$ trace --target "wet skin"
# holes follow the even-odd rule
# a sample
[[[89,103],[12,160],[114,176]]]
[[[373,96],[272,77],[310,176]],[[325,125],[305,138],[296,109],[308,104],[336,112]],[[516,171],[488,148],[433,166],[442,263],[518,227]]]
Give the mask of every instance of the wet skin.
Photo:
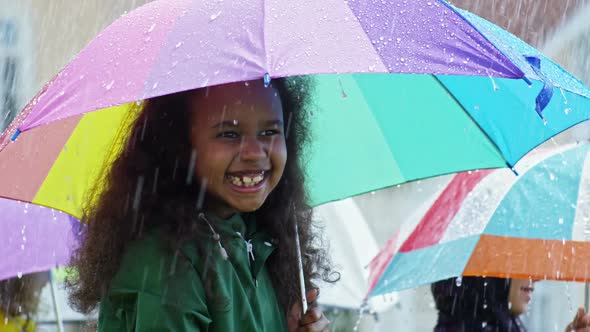
[[[196,154],[195,173],[202,183],[206,183],[206,189],[211,198],[208,202],[209,210],[224,219],[237,212],[251,212],[260,208],[268,196],[277,185],[283,173],[287,157],[287,152],[284,133],[283,111],[280,96],[274,87],[265,87],[261,80],[246,82],[241,82],[211,87],[205,90],[199,90],[193,94],[191,106],[193,110],[191,140]]]

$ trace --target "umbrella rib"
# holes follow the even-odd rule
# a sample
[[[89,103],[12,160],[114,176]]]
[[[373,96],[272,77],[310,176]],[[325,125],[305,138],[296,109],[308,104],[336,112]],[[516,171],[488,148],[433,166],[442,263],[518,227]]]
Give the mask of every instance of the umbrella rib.
[[[452,11],[465,22],[470,26],[481,36],[500,54],[515,68],[517,72],[515,74],[520,75],[513,78],[517,79],[522,79],[526,77],[525,73],[521,70],[507,54],[499,48],[479,29],[456,8],[444,0],[441,1],[441,3]],[[510,67],[506,66],[507,70]],[[511,72],[514,70],[510,70]]]
[[[514,166],[509,163],[504,156],[501,150],[493,139],[489,135],[472,116],[466,109],[464,105],[461,103],[438,77],[437,75],[431,75],[435,80],[444,90],[448,95],[451,98],[459,105],[464,112],[470,119],[475,126],[482,132],[495,149],[495,150],[504,161],[508,167],[512,170]]]

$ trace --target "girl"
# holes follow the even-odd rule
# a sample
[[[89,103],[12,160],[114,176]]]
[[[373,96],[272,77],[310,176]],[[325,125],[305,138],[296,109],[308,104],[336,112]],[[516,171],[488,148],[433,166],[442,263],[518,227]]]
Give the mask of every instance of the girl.
[[[511,292],[511,285],[520,286],[520,280],[512,284],[510,279],[482,277],[462,277],[460,285],[455,277],[434,283],[431,288],[438,312],[438,321],[434,331],[439,332],[467,331],[520,332],[525,331],[524,327],[518,316],[526,311],[528,301],[515,292]],[[532,292],[532,285],[529,285],[529,280],[525,280],[527,292]]]
[[[311,303],[318,295],[311,280],[335,281],[324,251],[314,247],[310,208],[307,203],[300,152],[307,140],[305,103],[310,86],[302,79],[277,79],[267,88],[261,80],[229,84],[168,95],[146,101],[135,119],[130,120],[130,129],[120,131],[120,140],[125,149],[116,156],[101,185],[88,200],[83,219],[87,226],[84,245],[76,252],[73,262],[79,277],[68,281],[72,303],[85,313],[99,307],[98,331],[327,331],[329,322],[315,305],[300,318],[298,267],[294,228],[298,224],[303,257],[304,272]]]
[[[470,331],[513,332],[522,332],[527,331],[518,317],[526,312],[534,290],[534,280],[514,278],[510,279],[483,277],[463,277],[459,285],[456,278],[442,280],[431,285],[431,289],[438,311],[438,321],[434,331],[439,332]],[[590,332],[590,315],[585,312],[584,308],[579,308],[572,322],[566,326],[565,332]]]

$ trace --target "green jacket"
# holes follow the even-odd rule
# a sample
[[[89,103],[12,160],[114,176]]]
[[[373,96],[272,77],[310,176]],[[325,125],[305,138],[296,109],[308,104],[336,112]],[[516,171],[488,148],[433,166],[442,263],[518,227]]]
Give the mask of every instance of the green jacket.
[[[246,223],[238,213],[228,220],[223,220],[207,215],[213,226],[221,236],[221,241],[229,256],[228,260],[223,260],[218,242],[213,240],[213,232],[201,234],[199,239],[208,254],[199,256],[196,243],[188,242],[181,247],[180,254],[176,255],[166,247],[162,231],[152,231],[140,240],[130,244],[124,255],[119,270],[111,282],[109,290],[100,303],[98,331],[212,331],[226,332],[241,331],[274,332],[287,330],[285,313],[278,303],[269,273],[264,263],[274,249],[267,236],[257,231],[253,218],[248,215]],[[254,259],[249,258],[248,245],[243,238],[251,240]]]

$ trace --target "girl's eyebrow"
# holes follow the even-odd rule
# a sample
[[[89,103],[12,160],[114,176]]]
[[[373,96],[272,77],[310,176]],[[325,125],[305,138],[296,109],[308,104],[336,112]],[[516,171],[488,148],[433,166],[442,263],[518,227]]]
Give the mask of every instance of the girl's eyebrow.
[[[266,122],[265,123],[266,126],[283,126],[283,121],[281,120],[278,119],[274,120],[270,120]]]
[[[212,128],[229,127],[239,127],[239,122],[237,121],[222,121],[212,126]],[[279,119],[274,119],[276,120],[269,120],[265,122],[265,126],[283,126],[283,121]]]
[[[212,126],[212,128],[227,127],[238,127],[238,122],[236,121],[222,121]]]

